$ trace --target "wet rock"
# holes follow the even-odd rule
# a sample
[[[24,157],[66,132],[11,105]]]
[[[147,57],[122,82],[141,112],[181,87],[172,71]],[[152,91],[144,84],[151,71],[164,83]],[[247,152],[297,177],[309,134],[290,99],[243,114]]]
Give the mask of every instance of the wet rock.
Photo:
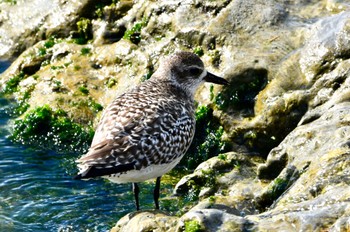
[[[175,188],[176,194],[184,194],[195,190],[200,197],[199,203],[195,207],[178,219],[178,228],[183,231],[187,222],[199,230],[212,231],[275,231],[288,230],[313,231],[317,230],[344,231],[348,229],[349,210],[350,206],[348,200],[350,191],[349,184],[349,121],[349,90],[350,70],[347,43],[349,36],[348,26],[349,22],[348,11],[321,20],[313,25],[310,30],[304,30],[305,45],[289,56],[280,65],[280,70],[269,67],[269,83],[257,96],[252,119],[239,121],[226,112],[215,111],[216,115],[224,121],[230,137],[235,141],[254,146],[258,143],[269,143],[266,162],[260,161],[253,163],[251,157],[245,155],[246,160],[238,158],[244,154],[236,153],[227,153],[225,159],[213,158],[203,163],[191,174],[182,178]],[[228,62],[227,56],[220,54],[220,67]],[[231,227],[225,227],[225,218],[235,222]],[[235,168],[237,159],[241,162],[240,171]],[[308,10],[317,7],[308,5]],[[219,15],[226,11],[222,9]],[[226,73],[232,72],[226,69]],[[240,141],[238,135],[242,136]]]
[[[260,164],[264,161],[260,158],[249,154],[241,154],[232,152],[230,153],[221,154],[206,161],[199,165],[193,173],[182,178],[175,187],[174,192],[177,195],[184,195],[191,191],[198,195],[202,199],[214,195],[215,192],[222,191],[229,191],[227,187],[235,188],[232,186],[248,178],[251,181],[254,181],[250,178],[255,175],[255,170],[258,164]]]
[[[20,54],[26,49],[32,46],[39,41],[51,36],[62,37],[68,37],[70,32],[76,29],[76,23],[80,17],[86,17],[95,11],[91,9],[91,4],[93,1],[86,0],[77,2],[65,1],[53,1],[32,0],[28,1],[17,1],[13,4],[8,1],[4,1],[0,3],[1,8],[0,15],[0,59],[13,59]]]
[[[159,211],[139,211],[141,212],[132,213],[128,214],[118,221],[115,227],[111,228],[111,232],[138,232],[157,231],[161,232],[162,231],[176,231],[175,227],[177,224],[177,218],[169,216]]]
[[[39,23],[35,20],[26,26],[19,22],[16,29],[24,31],[15,36],[15,30],[0,38],[0,56],[17,54],[29,47],[0,78],[1,89],[26,104],[23,113],[47,104],[55,111],[62,109],[73,122],[92,125],[99,116],[99,112],[118,95],[147,78],[157,69],[160,57],[180,49],[193,51],[200,55],[208,70],[229,80],[231,84],[226,88],[204,85],[195,96],[199,104],[212,109],[214,119],[225,129],[222,138],[229,142],[232,151],[210,159],[198,166],[193,173],[182,178],[174,190],[177,195],[193,194],[199,203],[181,217],[174,217],[158,212],[142,212],[128,215],[119,221],[114,231],[143,231],[150,230],[183,231],[189,229],[212,231],[274,231],[287,230],[314,231],[321,230],[346,231],[349,226],[349,114],[350,33],[349,29],[350,7],[347,1],[229,1],[217,1],[124,1],[104,6],[97,11],[92,0],[79,3],[55,2],[47,5],[63,14],[57,19],[50,9],[44,14],[47,19]],[[12,6],[1,2],[0,31],[14,21],[10,13],[29,5]],[[83,36],[85,44],[76,44],[72,38]],[[50,39],[35,43],[54,34],[63,39]],[[39,12],[33,11],[33,19],[42,19],[42,15],[34,17]]]
[[[191,231],[187,229],[190,223],[194,224],[197,223],[199,229],[194,231],[244,231],[247,222],[241,217],[228,213],[222,210],[212,209],[203,209],[205,210],[196,211],[194,210],[186,214],[182,217],[180,219],[177,231]]]

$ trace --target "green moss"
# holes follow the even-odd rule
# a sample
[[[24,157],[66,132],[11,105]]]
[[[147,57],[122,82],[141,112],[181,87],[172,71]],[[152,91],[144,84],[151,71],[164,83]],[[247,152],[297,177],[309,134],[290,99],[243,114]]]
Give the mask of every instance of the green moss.
[[[213,116],[213,110],[206,106],[199,106],[196,111],[196,130],[194,138],[192,143],[184,159],[180,163],[189,169],[193,169],[197,167],[200,163],[223,152],[227,149],[227,144],[222,140],[222,136],[224,131],[223,129]]]
[[[242,80],[247,79],[251,81],[239,83],[235,82],[226,87],[220,92],[218,94],[214,99],[214,101],[220,110],[224,110],[224,111],[234,108],[232,109],[240,110],[246,108],[252,109],[254,105],[256,95],[266,86],[267,82],[267,71],[264,69],[257,70],[251,69],[253,70],[247,70],[242,73],[242,77],[236,77]]]
[[[68,68],[67,67],[74,62],[71,61],[69,62],[64,63],[64,67]]]
[[[216,173],[213,169],[209,169],[207,170],[202,170],[202,175],[204,178],[203,177],[204,182],[204,185],[203,186],[207,187],[211,187],[215,186],[217,182],[216,177]]]
[[[74,69],[75,71],[79,71],[81,68],[82,67],[78,65],[74,65]]]
[[[8,3],[12,5],[16,5],[17,4],[17,0],[2,0],[2,2]],[[0,2],[1,2],[1,1],[0,0]]]
[[[89,98],[85,100],[81,100],[76,102],[72,102],[71,105],[78,108],[82,109],[87,108],[96,113],[97,113],[103,110],[103,109],[102,105],[96,102],[90,97],[87,97]]]
[[[26,113],[27,109],[31,106],[28,103],[29,97],[30,99],[31,94],[34,89],[34,86],[31,86],[33,87],[27,89],[24,93],[19,96],[17,100],[17,104],[15,106],[13,110],[14,115],[22,115],[25,111]]]
[[[216,201],[216,197],[214,196],[210,196],[208,199],[209,202],[212,206]]]
[[[78,44],[85,44],[93,37],[92,32],[92,27],[91,20],[86,18],[81,17],[83,18],[78,19],[80,20],[76,23],[77,27],[77,34],[74,35],[74,42]]]
[[[271,186],[270,185],[269,193],[270,191],[270,196],[272,199],[276,199],[287,189],[289,182],[289,180],[282,178],[276,178],[273,182]]]
[[[81,55],[89,55],[91,53],[91,49],[89,48],[84,47],[84,48],[81,49]]]
[[[46,60],[45,60],[41,63],[41,67],[42,67],[46,66],[50,64],[50,60],[48,59]]]
[[[111,88],[117,84],[117,80],[114,78],[109,78],[107,82],[106,81],[106,86],[109,88]]]
[[[211,57],[211,62],[215,67],[219,67],[220,61],[220,57],[221,55],[219,51],[217,50],[211,50],[209,53],[210,59]]]
[[[63,88],[62,87],[62,82],[58,80],[54,80],[56,79],[52,80],[52,90],[55,92],[62,92]]]
[[[52,110],[50,106],[47,105],[33,109],[24,115],[23,119],[18,119],[15,121],[13,131],[11,137],[12,140],[27,145],[33,145],[43,147],[50,149],[84,152],[87,148],[91,141],[93,136],[93,131],[91,127],[84,128],[83,126],[73,122],[64,115],[68,115],[61,110],[57,111]]]
[[[113,0],[111,1],[104,2],[106,1],[104,1],[96,4],[95,7],[95,11],[94,13],[95,17],[102,19],[104,15],[104,14],[103,10],[106,5],[107,7],[107,4],[111,4],[108,6],[115,6],[115,4],[120,0]]]
[[[44,46],[44,47],[48,49],[51,48],[56,44],[62,42],[62,40],[60,39],[58,39],[54,37],[51,37],[45,41]]]
[[[146,81],[146,80],[150,79],[154,72],[154,68],[152,67],[151,66],[148,70],[148,72],[144,75],[142,76],[141,81],[142,82]]]
[[[246,132],[243,136],[244,140],[245,140],[245,144],[250,148],[253,148],[256,143],[257,138],[258,140],[258,135],[256,131],[252,130],[250,130]]]
[[[45,49],[46,48],[50,48],[54,46],[55,44],[54,40],[52,39],[47,40],[44,44]]]
[[[94,12],[97,18],[102,18],[103,16],[103,9],[105,5],[101,3],[97,3],[95,7],[95,12]]]
[[[96,113],[101,111],[103,110],[103,106],[100,104],[94,101],[90,100],[88,104],[88,105],[90,108],[91,109],[95,112],[96,112]]]
[[[137,44],[141,41],[141,29],[147,25],[148,24],[148,20],[147,18],[143,18],[141,22],[139,22],[135,23],[133,27],[130,29],[125,31],[123,38],[131,41],[132,43]]]
[[[225,161],[227,160],[227,155],[225,154],[219,154],[218,157],[218,159]]]
[[[193,49],[193,53],[194,53],[199,56],[203,56],[204,55],[204,51],[202,47],[200,46],[198,46]]]
[[[189,221],[185,221],[185,232],[200,232],[204,231],[201,226],[199,222],[195,220],[191,220]]]
[[[241,168],[242,167],[241,162],[237,161],[234,161],[234,169],[238,170],[238,172]]]
[[[18,91],[18,86],[21,81],[26,78],[26,74],[25,76],[24,72],[20,72],[20,73],[14,76],[8,80],[5,84],[5,86],[3,90],[4,93],[7,94],[13,93]]]
[[[64,66],[61,65],[57,66],[53,66],[53,65],[49,68],[52,70],[57,70],[64,69]]]
[[[215,96],[214,91],[214,87],[211,83],[210,88],[210,96],[209,97],[210,101],[213,101]]]
[[[86,86],[80,86],[78,89],[78,91],[84,95],[88,95],[89,93],[89,91]]]
[[[38,47],[37,55],[40,57],[45,56],[47,53],[47,51],[45,47],[40,47],[39,49]]]

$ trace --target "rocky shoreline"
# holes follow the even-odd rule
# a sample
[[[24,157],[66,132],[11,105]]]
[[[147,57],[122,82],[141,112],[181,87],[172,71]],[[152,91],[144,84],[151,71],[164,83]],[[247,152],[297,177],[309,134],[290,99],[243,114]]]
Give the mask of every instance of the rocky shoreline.
[[[102,5],[90,0],[75,2],[30,0],[30,1],[0,1],[0,59],[13,61],[12,65],[0,76],[1,93],[17,101],[17,134],[14,126],[13,140],[27,144],[36,143],[28,139],[31,135],[44,136],[54,134],[55,143],[67,143],[67,135],[80,130],[82,135],[74,142],[81,147],[90,139],[101,111],[114,97],[151,76],[162,56],[178,50],[188,50],[200,55],[209,70],[229,80],[230,84],[226,89],[204,85],[195,97],[199,105],[198,118],[209,115],[204,121],[208,132],[196,145],[186,159],[194,166],[204,160],[193,172],[180,180],[173,192],[178,196],[190,192],[198,197],[198,204],[180,216],[172,216],[160,211],[148,211],[132,212],[121,219],[111,231],[350,231],[350,10],[350,4],[346,0],[300,1],[158,1],[104,1]],[[38,132],[36,125],[47,123],[47,130]],[[215,142],[215,147],[207,145],[209,140]],[[29,15],[20,16],[25,8]],[[24,22],[30,16],[30,23]]]

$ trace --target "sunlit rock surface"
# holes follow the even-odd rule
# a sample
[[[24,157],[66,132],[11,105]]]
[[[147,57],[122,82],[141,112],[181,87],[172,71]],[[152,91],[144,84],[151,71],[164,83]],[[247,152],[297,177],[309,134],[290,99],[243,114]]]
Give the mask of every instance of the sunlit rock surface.
[[[229,143],[231,151],[212,158],[198,166],[193,173],[182,178],[173,192],[178,195],[192,194],[199,201],[192,209],[177,217],[151,211],[128,214],[118,222],[113,231],[344,231],[350,230],[350,162],[350,102],[350,5],[348,1],[214,1],[112,1],[98,7],[91,1],[70,2],[52,1],[37,10],[34,6],[44,4],[39,0],[13,3],[0,2],[0,58],[13,59],[19,55],[10,68],[0,76],[1,90],[14,98],[23,106],[20,112],[21,117],[40,106],[48,105],[54,110],[62,110],[73,122],[93,127],[101,111],[114,97],[150,77],[158,65],[161,57],[177,50],[189,50],[197,53],[211,72],[226,78],[231,84],[225,88],[205,84],[197,93],[196,98],[200,105],[206,105],[213,110],[214,117],[223,127],[225,132],[223,138]],[[33,9],[27,14],[32,20],[26,24],[24,15],[17,17],[21,9]]]

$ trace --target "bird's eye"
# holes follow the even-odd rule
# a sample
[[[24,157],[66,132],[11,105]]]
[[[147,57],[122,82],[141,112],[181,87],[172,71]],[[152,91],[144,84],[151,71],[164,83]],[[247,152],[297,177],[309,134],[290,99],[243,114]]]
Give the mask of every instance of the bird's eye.
[[[203,70],[198,68],[192,67],[194,68],[190,68],[189,71],[192,76],[199,76],[202,72]]]

